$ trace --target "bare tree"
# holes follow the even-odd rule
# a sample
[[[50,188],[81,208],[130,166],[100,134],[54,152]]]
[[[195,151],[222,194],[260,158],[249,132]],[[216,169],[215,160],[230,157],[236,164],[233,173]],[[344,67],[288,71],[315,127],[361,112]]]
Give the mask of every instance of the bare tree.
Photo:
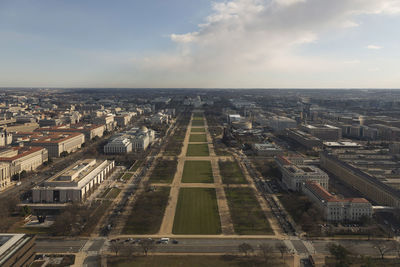
[[[244,242],[245,243],[241,243],[238,247],[239,251],[245,254],[246,258],[247,257],[249,252],[253,251],[253,247],[249,244]]]
[[[111,251],[115,253],[116,255],[117,256],[120,251],[123,247],[123,244],[117,241],[113,242],[111,242],[110,247]]]
[[[146,255],[144,256],[147,256],[149,251],[153,249],[155,246],[154,240],[150,239],[145,239],[143,240],[139,243],[139,244],[142,249],[144,254]]]
[[[381,256],[381,259],[384,259],[384,255],[396,249],[395,248],[391,243],[384,241],[378,240],[373,242],[374,244],[374,248],[376,248]]]
[[[121,251],[121,255],[122,254],[125,256],[134,256],[139,249],[139,247],[132,244],[126,244],[128,245],[124,245]]]
[[[266,265],[267,267],[270,261],[273,257],[272,256],[272,246],[268,244],[264,243],[263,243],[259,245],[259,248],[261,252],[261,254],[264,259]]]
[[[350,253],[350,251],[346,248],[339,244],[331,243],[330,242],[327,246],[327,248],[332,256],[335,257],[336,261],[337,262],[339,266],[345,266],[348,262],[348,257]]]
[[[281,243],[277,243],[275,246],[275,247],[281,254],[282,260],[284,255],[284,254],[288,252],[288,249],[285,244]]]

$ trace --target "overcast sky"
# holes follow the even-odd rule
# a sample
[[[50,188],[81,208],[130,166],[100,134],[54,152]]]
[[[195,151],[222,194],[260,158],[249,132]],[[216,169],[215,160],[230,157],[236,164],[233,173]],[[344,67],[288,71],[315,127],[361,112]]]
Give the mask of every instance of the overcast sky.
[[[258,88],[400,88],[400,0],[242,0],[220,1],[198,0],[64,0],[0,0],[0,87],[157,87]]]

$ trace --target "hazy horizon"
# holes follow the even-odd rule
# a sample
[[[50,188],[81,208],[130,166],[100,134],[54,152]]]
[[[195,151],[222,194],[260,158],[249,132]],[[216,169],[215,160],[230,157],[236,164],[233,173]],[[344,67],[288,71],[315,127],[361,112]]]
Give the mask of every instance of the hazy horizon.
[[[400,88],[399,36],[397,31],[400,25],[400,1],[388,0],[343,0],[333,1],[311,0],[240,0],[212,1],[206,0],[168,1],[154,0],[142,2],[128,1],[38,1],[6,0],[0,2],[0,53],[3,63],[0,69],[0,87],[118,88],[247,88],[264,89],[381,88]]]

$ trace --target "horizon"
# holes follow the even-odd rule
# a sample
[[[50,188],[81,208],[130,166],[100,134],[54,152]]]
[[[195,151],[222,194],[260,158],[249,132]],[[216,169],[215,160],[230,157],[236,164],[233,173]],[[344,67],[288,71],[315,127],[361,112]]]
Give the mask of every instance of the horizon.
[[[0,3],[0,24],[2,64],[0,68],[0,87],[13,88],[29,87],[70,88],[160,88],[299,89],[352,88],[395,89],[400,88],[398,50],[400,39],[397,33],[400,23],[400,2],[389,0],[347,0],[326,2],[321,0],[238,0],[168,1],[153,0],[143,3],[124,1],[54,1],[42,0],[33,2],[18,0],[5,0]]]

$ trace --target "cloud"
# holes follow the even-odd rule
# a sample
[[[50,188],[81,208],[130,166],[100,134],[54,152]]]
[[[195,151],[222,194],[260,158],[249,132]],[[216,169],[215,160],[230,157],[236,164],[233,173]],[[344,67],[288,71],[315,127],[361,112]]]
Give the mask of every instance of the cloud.
[[[382,46],[374,45],[369,45],[365,48],[375,50],[379,50],[383,48]]]
[[[322,34],[337,29],[349,28],[360,26],[354,19],[360,15],[379,14],[394,15],[400,13],[400,1],[388,0],[336,0],[332,1],[320,0],[231,0],[212,4],[212,12],[193,32],[179,33],[174,33],[170,35],[171,40],[177,44],[176,53],[170,53],[166,56],[147,58],[144,66],[151,66],[158,74],[181,72],[187,81],[192,81],[195,86],[205,79],[213,79],[214,86],[231,87],[238,76],[243,81],[247,81],[253,85],[258,82],[260,86],[268,86],[268,78],[262,79],[263,74],[266,78],[270,73],[290,74],[296,72],[317,72],[341,69],[345,66],[349,68],[360,61],[349,59],[337,59],[299,55],[298,48],[308,44],[317,43]],[[382,47],[375,45],[368,45],[367,49],[381,49]]]

